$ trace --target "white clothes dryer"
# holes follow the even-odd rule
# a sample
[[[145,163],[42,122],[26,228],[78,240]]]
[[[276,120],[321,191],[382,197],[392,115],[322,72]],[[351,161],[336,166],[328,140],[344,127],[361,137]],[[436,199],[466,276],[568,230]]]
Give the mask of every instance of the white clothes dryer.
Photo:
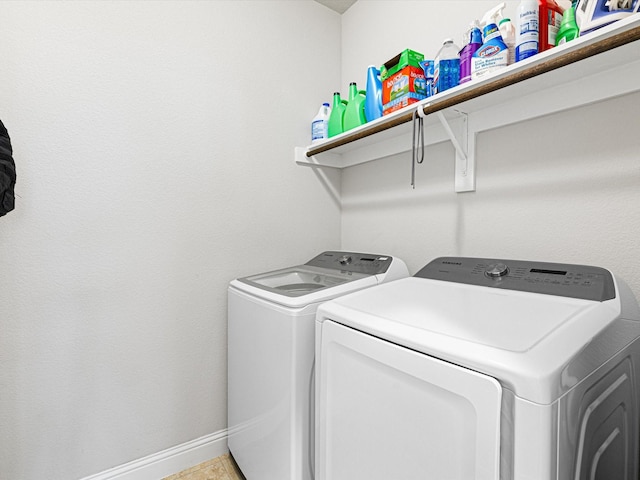
[[[316,480],[393,479],[486,480],[638,480],[640,388],[640,309],[628,285],[604,268],[522,261],[450,257],[433,260],[414,276],[335,299],[319,306],[316,325]]]
[[[408,276],[409,272],[403,260],[386,255],[376,255],[348,252],[329,251],[320,254],[305,264],[233,280],[228,289],[228,448],[248,480],[311,480],[313,476],[313,380],[315,317],[318,306],[323,302],[348,293]]]

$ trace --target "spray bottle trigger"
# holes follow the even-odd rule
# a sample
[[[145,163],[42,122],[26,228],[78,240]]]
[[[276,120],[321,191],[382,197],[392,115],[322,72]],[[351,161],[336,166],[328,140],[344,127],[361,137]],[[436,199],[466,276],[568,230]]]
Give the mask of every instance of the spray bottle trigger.
[[[495,23],[497,25],[498,22],[496,17],[499,13],[502,18],[502,13],[505,8],[507,3],[503,2],[498,5],[490,10],[486,12],[482,19],[482,27],[484,27],[491,23]]]

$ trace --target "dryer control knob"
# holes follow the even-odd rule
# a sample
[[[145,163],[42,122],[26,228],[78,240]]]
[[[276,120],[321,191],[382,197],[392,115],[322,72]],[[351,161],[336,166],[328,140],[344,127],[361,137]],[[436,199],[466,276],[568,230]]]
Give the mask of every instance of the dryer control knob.
[[[486,275],[491,278],[499,278],[505,276],[509,272],[507,265],[500,263],[492,264],[484,271]]]
[[[351,263],[352,261],[352,257],[348,255],[345,255],[341,257],[338,260],[341,265],[347,265]]]

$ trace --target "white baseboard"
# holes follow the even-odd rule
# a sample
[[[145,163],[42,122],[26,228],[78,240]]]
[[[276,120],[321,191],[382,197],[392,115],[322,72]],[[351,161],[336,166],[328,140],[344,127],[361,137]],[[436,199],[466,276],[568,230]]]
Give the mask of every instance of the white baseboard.
[[[228,433],[225,429],[168,449],[81,479],[82,480],[158,480],[224,454],[228,453],[227,442]]]

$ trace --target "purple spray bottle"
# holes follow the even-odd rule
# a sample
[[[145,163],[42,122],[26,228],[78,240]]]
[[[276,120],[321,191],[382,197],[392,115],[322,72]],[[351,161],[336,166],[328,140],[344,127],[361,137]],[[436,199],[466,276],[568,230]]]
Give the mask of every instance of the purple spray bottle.
[[[470,28],[465,35],[465,40],[469,40],[460,52],[460,84],[471,80],[472,66],[472,56],[482,45],[482,35],[477,20],[470,25]]]

